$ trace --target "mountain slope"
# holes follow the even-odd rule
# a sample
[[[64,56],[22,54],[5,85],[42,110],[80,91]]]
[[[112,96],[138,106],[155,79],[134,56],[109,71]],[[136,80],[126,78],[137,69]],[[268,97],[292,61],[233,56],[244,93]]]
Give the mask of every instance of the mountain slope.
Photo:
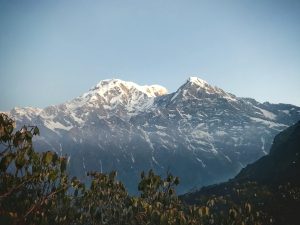
[[[261,158],[255,162],[245,167],[235,178],[223,183],[206,187],[194,192],[183,195],[181,199],[189,204],[205,204],[207,199],[222,198],[226,198],[228,202],[234,202],[237,208],[243,208],[244,205],[250,205],[253,210],[258,212],[268,218],[265,224],[285,225],[286,224],[295,225],[299,223],[300,197],[300,121],[279,134],[275,138],[269,154]],[[228,207],[228,204],[223,207]]]
[[[275,137],[274,142],[270,150],[269,154],[261,158],[254,163],[249,165],[240,172],[235,178],[235,180],[251,180],[258,181],[264,183],[282,183],[287,182],[294,183],[300,185],[300,120],[299,122],[285,130]]]
[[[180,192],[186,191],[192,188],[225,180],[234,175],[247,164],[266,154],[275,135],[287,127],[300,119],[300,108],[292,105],[280,104],[260,103],[252,99],[237,97],[196,77],[191,77],[174,93],[167,94],[167,90],[159,85],[141,86],[133,83],[115,79],[102,81],[81,96],[63,104],[54,106],[50,106],[44,109],[18,108],[11,110],[10,116],[16,119],[18,125],[29,124],[37,125],[41,131],[41,136],[37,139],[36,144],[41,150],[53,150],[61,154],[66,154],[70,155],[69,170],[76,176],[83,177],[86,172],[90,170],[110,171],[116,169],[120,179],[124,182],[131,192],[137,191],[135,185],[138,179],[140,171],[152,168],[158,173],[165,174],[168,170],[182,178]]]

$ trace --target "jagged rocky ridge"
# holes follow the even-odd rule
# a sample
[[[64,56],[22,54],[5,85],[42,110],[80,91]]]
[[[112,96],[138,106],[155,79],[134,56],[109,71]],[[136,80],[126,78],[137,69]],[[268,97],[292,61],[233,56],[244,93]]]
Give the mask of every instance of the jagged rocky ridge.
[[[300,108],[296,106],[285,104],[260,103],[251,98],[239,98],[196,77],[191,77],[175,92],[168,95],[166,89],[158,85],[142,86],[116,79],[102,81],[86,93],[66,103],[41,109],[29,108],[15,108],[8,113],[16,120],[18,125],[29,124],[37,125],[41,131],[41,135],[36,141],[36,148],[43,150],[51,149],[61,154],[68,154],[70,158],[69,163],[69,169],[72,174],[82,178],[87,171],[93,170],[106,171],[117,170],[120,178],[127,186],[130,192],[136,192],[136,184],[140,171],[152,168],[159,173],[163,174],[169,171],[181,178],[180,192],[186,191],[192,188],[225,180],[234,175],[243,167],[267,153],[276,134],[300,119]]]

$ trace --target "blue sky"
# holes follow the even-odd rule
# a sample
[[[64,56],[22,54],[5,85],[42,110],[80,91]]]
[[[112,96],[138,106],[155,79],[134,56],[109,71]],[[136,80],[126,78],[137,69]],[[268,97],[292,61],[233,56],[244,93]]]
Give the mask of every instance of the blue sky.
[[[261,101],[292,103],[300,106],[300,1],[284,0],[280,1],[272,0],[222,0],[194,1],[162,0],[110,1],[94,0],[0,0],[0,85],[1,91],[0,110],[8,110],[15,106],[26,106],[43,107],[64,102],[78,96],[103,79],[118,78],[142,84],[159,84],[164,86],[172,93],[190,76],[197,76],[238,96],[251,97]]]

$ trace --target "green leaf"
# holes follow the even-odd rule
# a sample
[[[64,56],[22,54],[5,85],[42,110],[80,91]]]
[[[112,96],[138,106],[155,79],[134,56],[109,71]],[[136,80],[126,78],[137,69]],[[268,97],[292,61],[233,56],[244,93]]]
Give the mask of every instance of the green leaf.
[[[34,135],[39,135],[40,133],[38,127],[34,127],[33,134]]]
[[[61,163],[60,161],[61,165],[60,166],[61,172],[64,172],[66,170],[67,164],[67,159],[62,157],[61,159],[60,157]]]
[[[26,160],[23,154],[18,154],[18,156],[17,156],[15,161],[15,165],[17,169],[20,169],[25,165],[26,161]]]
[[[21,141],[20,136],[21,136],[21,132],[19,131],[17,131],[14,136],[13,139],[13,143],[14,147],[17,147],[20,141]]]
[[[110,172],[109,176],[110,180],[114,180],[117,174],[117,172],[115,171],[111,171],[113,172]]]
[[[57,172],[55,171],[51,171],[49,174],[49,180],[54,181],[56,180],[57,176]]]
[[[168,223],[168,219],[165,214],[162,214],[160,217],[160,224],[163,225],[167,225]]]
[[[9,154],[5,155],[2,159],[0,163],[0,170],[4,172],[4,170],[5,172],[7,168],[14,158],[15,156],[12,154]]]
[[[43,162],[47,165],[51,163],[52,161],[52,160],[54,153],[49,151],[45,153],[44,152],[43,158]]]
[[[59,158],[57,154],[55,153],[54,153],[52,158],[52,162],[53,164],[57,164]]]
[[[27,141],[30,142],[32,141],[32,137],[33,137],[32,133],[28,131],[26,131],[26,136],[25,136]]]
[[[169,189],[168,192],[169,196],[173,195],[174,194],[174,190],[173,189]]]

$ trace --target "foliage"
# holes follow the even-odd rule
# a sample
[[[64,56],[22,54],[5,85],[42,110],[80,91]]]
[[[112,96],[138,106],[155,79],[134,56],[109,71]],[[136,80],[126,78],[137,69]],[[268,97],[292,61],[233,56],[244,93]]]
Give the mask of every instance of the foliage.
[[[273,197],[271,191],[249,183],[238,186],[233,185],[230,192],[225,192],[218,195],[209,194],[198,196],[189,195],[184,197],[185,201],[192,204],[185,204],[176,194],[176,187],[179,183],[179,179],[168,172],[164,179],[151,170],[147,173],[142,172],[138,188],[141,196],[130,196],[122,183],[116,180],[117,175],[114,171],[108,174],[93,172],[88,173],[90,180],[88,187],[75,177],[70,178],[66,171],[67,165],[67,156],[59,156],[54,152],[49,151],[41,153],[36,152],[33,147],[32,139],[35,135],[39,135],[39,129],[34,126],[24,126],[14,133],[15,125],[14,121],[4,114],[0,114],[0,175],[0,224],[73,224],[100,225],[104,224],[115,225],[153,225],[160,225],[242,224],[269,224],[272,218],[263,211],[264,206],[260,206],[262,199]],[[284,196],[298,202],[300,198],[300,191],[286,186],[281,186],[282,193],[290,193]]]
[[[214,216],[216,224],[285,224],[294,225],[298,224],[298,216],[300,208],[300,187],[287,183],[280,185],[265,185],[252,181],[245,181],[237,182],[233,180],[228,182],[203,188],[199,191],[181,196],[181,199],[189,204],[194,204],[198,205],[209,204],[211,211]],[[229,217],[223,216],[221,215],[229,215]]]
[[[56,153],[50,151],[42,153],[35,152],[32,145],[32,137],[39,134],[38,127],[23,127],[17,132],[13,133],[13,129],[15,125],[13,121],[4,114],[0,114],[0,140],[4,147],[1,151],[0,170],[0,207],[1,219],[9,221],[16,224],[25,223],[25,221],[30,221],[34,224],[37,223],[41,224],[49,223],[53,220],[60,219],[60,207],[63,207],[66,200],[66,192],[70,186],[68,176],[66,172],[67,161],[66,157],[58,157]],[[56,216],[54,217],[53,211],[57,210]]]

